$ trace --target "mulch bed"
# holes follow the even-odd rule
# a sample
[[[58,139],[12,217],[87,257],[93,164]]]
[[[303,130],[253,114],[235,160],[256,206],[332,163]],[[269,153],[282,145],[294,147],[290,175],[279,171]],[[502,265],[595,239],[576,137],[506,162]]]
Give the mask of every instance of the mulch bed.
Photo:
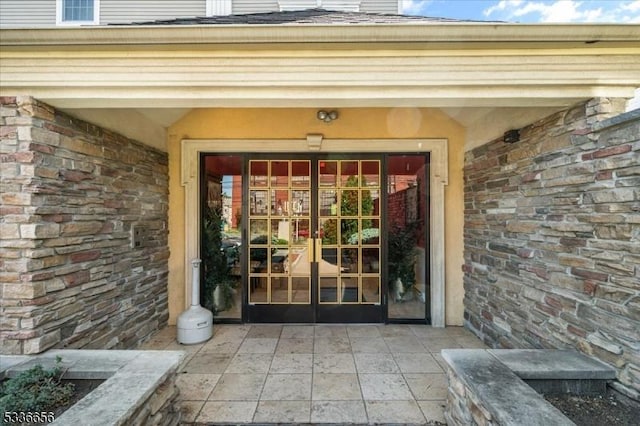
[[[599,396],[549,395],[544,396],[545,399],[561,411],[575,423],[579,426],[625,426],[638,425],[640,421],[640,402],[634,401],[616,392],[611,391],[605,395]]]

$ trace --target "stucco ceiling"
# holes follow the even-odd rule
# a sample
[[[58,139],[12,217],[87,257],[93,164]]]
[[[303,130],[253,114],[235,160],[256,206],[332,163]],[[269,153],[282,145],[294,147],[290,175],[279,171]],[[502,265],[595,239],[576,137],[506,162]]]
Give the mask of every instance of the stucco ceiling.
[[[166,130],[191,110],[190,108],[97,108],[89,109],[63,108],[66,112],[79,118],[120,133],[133,139],[138,140],[166,152]],[[466,128],[467,137],[465,147],[465,151],[479,146],[501,136],[505,131],[525,126],[563,108],[560,107],[526,107],[494,108],[448,107],[439,109]]]

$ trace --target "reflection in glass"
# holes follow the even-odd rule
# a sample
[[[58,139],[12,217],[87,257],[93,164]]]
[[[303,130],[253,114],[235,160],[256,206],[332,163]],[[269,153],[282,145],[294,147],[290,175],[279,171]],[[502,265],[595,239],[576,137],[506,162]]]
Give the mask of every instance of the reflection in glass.
[[[288,273],[288,255],[289,251],[285,248],[284,249],[278,248],[280,249],[271,249],[271,273]]]
[[[358,187],[358,174],[359,176],[358,167],[358,161],[341,161],[340,166],[341,182],[341,186],[345,186],[349,187],[354,186]]]
[[[341,219],[340,224],[341,240],[341,244],[346,245],[357,245],[359,240],[358,229],[358,219]]]
[[[243,260],[242,239],[240,231],[243,205],[248,204],[243,195],[243,157],[235,155],[205,155],[202,160],[202,168],[206,181],[202,188],[207,201],[203,204],[202,221],[203,225],[201,253],[202,262],[201,271],[202,284],[201,291],[201,303],[213,311],[216,319],[240,319],[244,289],[241,278]],[[266,209],[266,193],[262,192],[258,197]],[[265,179],[256,179],[256,184],[264,185]]]
[[[337,216],[337,208],[338,204],[337,191],[332,189],[333,190],[319,190],[319,208],[320,216]]]
[[[331,277],[320,277],[319,294],[319,299],[321,303],[336,303],[338,299],[337,300],[337,295],[338,283],[337,278]]]
[[[308,277],[297,277],[293,276],[292,279],[292,303],[301,303],[306,304],[310,303],[310,282]]]
[[[359,190],[342,190],[341,193],[341,202],[340,211],[342,216],[358,216],[359,210]]]
[[[338,167],[338,161],[319,161],[319,186],[324,187],[335,187],[337,183]]]
[[[379,248],[375,247],[376,248],[365,247],[367,248],[362,248],[362,261],[363,273],[379,273],[379,258],[380,260],[379,252]]]
[[[294,218],[291,231],[292,232],[291,241],[290,239],[292,245],[306,245],[309,237],[310,231],[310,223],[309,219],[302,219]]]
[[[337,244],[337,219],[320,219],[321,226],[321,230],[322,244],[325,245],[333,245]]]
[[[356,303],[359,301],[358,288],[358,277],[346,277],[342,276],[342,303]]]
[[[268,221],[265,219],[252,219],[250,222],[250,234],[251,244],[267,244],[268,240],[268,230],[267,226]]]
[[[362,169],[361,176],[361,186],[366,187],[380,187],[380,165],[379,161],[361,161],[361,168]]]
[[[307,190],[293,190],[292,193],[292,214],[298,216],[308,216],[310,213],[310,192]]]
[[[428,294],[427,269],[427,253],[426,233],[428,222],[426,206],[428,191],[428,165],[425,155],[388,156],[387,167],[387,204],[388,226],[387,249],[389,301],[388,306],[388,317],[394,319],[425,319]]]
[[[250,190],[250,214],[256,216],[266,216],[267,214],[268,199],[267,196],[268,192],[265,190]]]
[[[362,276],[362,303],[376,304],[380,304],[380,280],[378,276]]]
[[[343,248],[341,251],[342,254],[341,259],[342,263],[341,267],[341,271],[345,273],[358,273],[358,248]]]
[[[267,177],[268,173],[268,161],[259,161],[251,160],[250,163],[250,174],[249,185],[252,187],[268,187],[268,181]]]
[[[281,189],[271,189],[271,216],[288,216],[290,210],[289,195],[289,191]]]
[[[310,188],[310,161],[305,160],[303,161],[292,161],[292,179],[291,186],[295,188]]]
[[[270,174],[271,182],[271,187],[285,187],[285,188],[289,186],[289,161],[271,161],[271,176]]]
[[[271,303],[288,303],[288,277],[271,277]]]
[[[267,277],[251,277],[250,282],[249,303],[268,303],[267,295],[268,285]]]

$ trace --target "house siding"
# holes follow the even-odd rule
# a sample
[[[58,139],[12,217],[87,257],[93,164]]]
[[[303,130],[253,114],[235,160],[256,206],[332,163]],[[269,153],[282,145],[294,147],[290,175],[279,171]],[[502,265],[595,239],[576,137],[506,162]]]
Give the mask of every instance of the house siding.
[[[56,4],[55,0],[2,0],[0,3],[0,27],[30,27],[55,26],[56,22]]]
[[[35,354],[52,347],[67,348],[132,349],[168,322],[167,288],[168,264],[168,159],[167,154],[70,116],[30,97],[1,97],[0,102],[0,122],[2,187],[0,193],[0,279],[2,286],[0,309],[0,354]],[[133,229],[144,232],[139,245],[132,244]]]
[[[206,12],[206,0],[184,0],[180,1],[170,0],[138,1],[118,0],[101,0],[100,21],[101,24],[108,24],[125,23],[185,17],[205,16]]]
[[[614,117],[608,123],[620,121],[617,125],[606,125],[605,119],[624,111],[624,100],[596,99],[548,117],[520,130],[520,141],[510,144],[504,143],[502,138],[467,152],[465,158],[464,286],[465,324],[493,348],[574,348],[603,361],[617,369],[619,379],[613,385],[637,398],[640,394],[640,353],[637,343],[640,339],[640,136],[640,114]]]
[[[362,0],[360,7],[360,12],[369,13],[398,14],[398,2],[393,0]]]
[[[279,9],[278,0],[233,0],[232,5],[232,13],[235,14],[261,13],[268,12],[278,11]]]

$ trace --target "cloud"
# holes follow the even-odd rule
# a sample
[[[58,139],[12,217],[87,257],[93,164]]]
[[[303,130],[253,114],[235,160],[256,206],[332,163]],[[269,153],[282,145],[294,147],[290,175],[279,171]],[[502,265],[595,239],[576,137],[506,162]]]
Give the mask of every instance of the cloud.
[[[421,14],[431,0],[402,0],[402,10],[404,14],[414,15]]]
[[[488,16],[498,11],[505,11],[518,6],[523,3],[523,0],[501,0],[496,4],[483,11],[484,16]]]
[[[485,16],[497,15],[500,20],[554,23],[563,22],[612,22],[616,23],[627,22],[637,22],[640,18],[640,0],[628,1],[621,0],[601,2],[569,0],[538,1],[533,0],[502,0],[483,10]]]
[[[633,12],[640,12],[640,0],[636,0],[628,4],[623,4],[621,7],[623,10]]]

